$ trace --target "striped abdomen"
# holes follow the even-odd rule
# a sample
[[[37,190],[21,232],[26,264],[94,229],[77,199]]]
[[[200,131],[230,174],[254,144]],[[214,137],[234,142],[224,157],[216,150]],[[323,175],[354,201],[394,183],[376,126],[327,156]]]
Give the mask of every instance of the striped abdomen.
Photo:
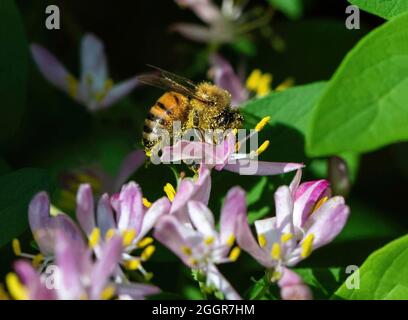
[[[159,129],[167,129],[170,135],[172,134],[173,121],[179,120],[183,125],[188,116],[188,108],[189,110],[188,98],[176,92],[165,92],[151,108],[144,122],[143,135],[143,143],[146,149],[150,149],[160,140]]]

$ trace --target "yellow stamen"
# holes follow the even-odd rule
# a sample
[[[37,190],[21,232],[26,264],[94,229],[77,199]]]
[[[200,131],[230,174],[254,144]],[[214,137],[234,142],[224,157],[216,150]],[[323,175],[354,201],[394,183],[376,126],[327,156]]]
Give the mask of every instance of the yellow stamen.
[[[150,281],[154,276],[155,275],[151,272],[146,272],[144,275],[144,277],[146,281]]]
[[[313,213],[319,209],[326,201],[327,203],[328,197],[329,196],[324,196],[326,197],[321,198],[315,205],[312,211],[312,213]]]
[[[189,264],[193,266],[196,266],[198,264],[198,260],[194,258],[190,258],[189,260]]]
[[[111,300],[114,296],[116,291],[114,286],[110,285],[108,285],[101,293],[101,299],[104,300]]]
[[[141,259],[144,261],[147,261],[152,256],[155,251],[155,249],[156,249],[154,245],[150,245],[144,249],[141,255]]]
[[[94,228],[91,233],[89,237],[89,247],[93,249],[94,248],[97,246],[100,240],[100,229],[98,228]]]
[[[281,236],[281,241],[282,243],[286,243],[287,242],[293,238],[293,234],[291,233],[286,233]]]
[[[13,251],[16,256],[20,256],[22,252],[21,251],[21,246],[19,240],[15,238],[15,239],[12,240],[12,247]]]
[[[123,232],[123,246],[126,247],[131,245],[133,241],[136,236],[136,231],[133,229],[128,229]]]
[[[144,238],[140,241],[139,241],[137,245],[139,249],[140,248],[143,248],[149,245],[154,241],[152,237],[146,237]]]
[[[292,78],[287,78],[280,84],[275,88],[275,91],[280,92],[285,90],[290,87],[292,87],[294,83],[294,79]]]
[[[263,142],[261,146],[257,149],[256,154],[259,155],[265,151],[268,147],[270,143],[270,142],[271,141],[267,140]]]
[[[279,243],[275,243],[272,245],[271,254],[272,259],[277,260],[279,260],[281,257],[281,248]]]
[[[39,267],[44,259],[44,256],[40,253],[38,254],[34,257],[34,258],[32,262],[32,264],[35,268]]]
[[[151,151],[149,150],[145,150],[145,153],[148,158],[152,157],[151,156]]]
[[[77,96],[78,90],[79,85],[77,79],[73,76],[70,74],[69,73],[66,77],[66,79],[68,90],[69,95],[74,98]]]
[[[59,216],[57,215],[61,214],[62,210],[57,207],[56,206],[51,204],[50,207],[50,215],[53,216]]]
[[[211,245],[214,241],[215,240],[213,236],[209,236],[204,239],[204,243],[207,245]]]
[[[181,250],[186,256],[191,256],[192,252],[191,248],[187,246],[183,246],[182,245]]]
[[[116,234],[116,230],[113,228],[112,228],[108,230],[105,235],[105,240],[108,241]]]
[[[256,90],[258,87],[262,76],[262,72],[258,69],[254,69],[249,76],[246,81],[246,88],[252,91],[256,91]]]
[[[141,265],[141,261],[138,259],[133,259],[129,260],[126,260],[124,263],[124,267],[128,270],[135,270],[139,269]]]
[[[239,258],[241,251],[241,249],[237,246],[235,247],[231,250],[231,251],[229,255],[229,260],[233,262],[234,262]]]
[[[269,123],[271,117],[270,116],[266,116],[268,117],[264,117],[255,127],[255,129],[258,133],[259,132]]]
[[[258,85],[256,89],[256,93],[258,97],[262,97],[270,93],[271,89],[271,85],[273,77],[272,76],[270,73],[266,73],[262,75]]]
[[[10,297],[9,296],[5,290],[3,285],[1,283],[0,286],[0,301],[6,300],[10,300]]]
[[[258,242],[260,246],[260,247],[264,248],[266,246],[267,242],[266,238],[263,234],[259,234],[261,235],[258,235]]]
[[[303,258],[307,258],[311,253],[313,248],[314,234],[309,234],[304,240],[301,245],[302,249],[301,256]]]
[[[147,198],[143,197],[143,204],[146,208],[150,208],[152,204]]]
[[[227,240],[227,242],[226,242],[229,247],[233,247],[231,246],[233,245],[235,241],[235,237],[234,234],[231,234]]]
[[[24,286],[20,281],[18,277],[15,273],[8,273],[6,277],[6,282],[8,290],[13,299],[18,300],[27,300],[29,299],[29,295],[27,290]]]
[[[174,199],[176,192],[173,186],[169,183],[167,183],[164,188],[165,189],[163,189],[170,201],[172,202]]]

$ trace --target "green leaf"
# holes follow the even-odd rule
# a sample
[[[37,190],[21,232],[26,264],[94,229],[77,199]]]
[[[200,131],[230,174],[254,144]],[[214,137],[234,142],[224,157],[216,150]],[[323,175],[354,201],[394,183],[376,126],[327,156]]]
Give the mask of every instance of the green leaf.
[[[287,16],[292,19],[296,19],[300,17],[302,14],[303,9],[302,0],[269,0],[269,3],[281,11]]]
[[[374,150],[387,144],[408,139],[408,127],[405,122],[408,117],[408,26],[408,13],[386,23],[369,34],[349,53],[329,83],[317,104],[306,140],[308,154],[312,156],[321,156],[352,152],[359,153]]]
[[[336,291],[334,298],[351,299],[368,299],[372,300],[387,299],[408,299],[408,234],[390,243],[371,254],[359,269],[360,280],[359,289],[348,289],[346,285],[347,281]],[[349,278],[354,277],[353,273]]]
[[[38,192],[44,190],[49,191],[52,187],[45,170],[26,168],[4,175],[0,177],[0,224],[1,228],[0,239],[0,247],[7,243],[12,239],[19,236],[27,229],[28,223],[28,205],[33,196]]]
[[[2,47],[0,51],[0,94],[1,98],[0,121],[0,142],[4,141],[12,136],[18,128],[23,111],[25,102],[25,98],[28,49],[20,15],[13,0],[0,0],[0,42]]]
[[[404,12],[408,11],[408,2],[399,0],[347,0],[351,3],[368,12],[379,16],[386,19],[390,19]]]
[[[290,88],[282,92],[273,93],[263,98],[249,101],[242,109],[248,127],[252,127],[261,119],[267,116],[271,117],[270,124],[260,134],[260,140],[264,137],[271,141],[266,153],[261,155],[263,160],[278,161],[305,161],[304,148],[304,136],[310,121],[314,105],[325,87],[324,81],[311,84]]]

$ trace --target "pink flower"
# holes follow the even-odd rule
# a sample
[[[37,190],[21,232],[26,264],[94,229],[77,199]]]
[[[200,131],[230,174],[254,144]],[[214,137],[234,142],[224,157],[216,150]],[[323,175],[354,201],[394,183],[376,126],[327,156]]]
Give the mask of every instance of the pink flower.
[[[280,286],[280,292],[282,300],[312,300],[313,296],[311,291],[309,287],[304,283],[302,279],[298,274],[291,270],[287,268],[283,268],[283,273],[278,283],[279,288]]]
[[[259,241],[255,240],[245,217],[239,217],[237,239],[238,244],[261,264],[268,268],[274,268],[279,272],[280,267],[293,266],[310,255],[312,251],[331,242],[342,230],[347,220],[350,210],[341,196],[330,197],[329,183],[325,180],[312,181],[300,184],[301,174],[300,169],[295,176],[290,186],[280,186],[275,193],[276,217],[255,221],[255,226]]]
[[[70,73],[66,69],[58,60],[55,56],[50,53],[47,49],[37,44],[31,44],[31,51],[34,59],[39,69],[47,80],[61,90],[68,94],[79,103],[83,105],[91,112],[107,108],[128,94],[139,84],[136,76],[118,84],[114,85],[112,80],[108,76],[108,66],[103,43],[94,34],[87,34],[82,38],[81,47],[81,73],[79,81]]]
[[[202,202],[194,201],[189,201],[187,205],[188,222],[183,222],[179,220],[173,215],[167,215],[162,217],[158,222],[155,228],[154,237],[160,241],[177,255],[185,264],[193,269],[198,271],[206,276],[206,285],[214,288],[224,293],[226,299],[240,299],[239,295],[217,269],[216,265],[224,263],[233,262],[238,258],[240,251],[238,247],[233,247],[235,239],[237,216],[246,215],[246,205],[245,194],[242,189],[235,187],[228,193],[221,212],[220,221],[220,231],[216,231],[214,217],[211,211]]]

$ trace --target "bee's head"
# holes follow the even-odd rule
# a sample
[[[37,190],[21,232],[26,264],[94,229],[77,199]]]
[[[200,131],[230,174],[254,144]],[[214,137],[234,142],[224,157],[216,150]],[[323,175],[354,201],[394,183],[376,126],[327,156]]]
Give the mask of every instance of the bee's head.
[[[216,124],[217,124],[217,128],[224,130],[230,129],[241,128],[243,123],[243,117],[238,110],[233,110],[229,107],[224,109],[221,113],[219,113],[215,120]]]

